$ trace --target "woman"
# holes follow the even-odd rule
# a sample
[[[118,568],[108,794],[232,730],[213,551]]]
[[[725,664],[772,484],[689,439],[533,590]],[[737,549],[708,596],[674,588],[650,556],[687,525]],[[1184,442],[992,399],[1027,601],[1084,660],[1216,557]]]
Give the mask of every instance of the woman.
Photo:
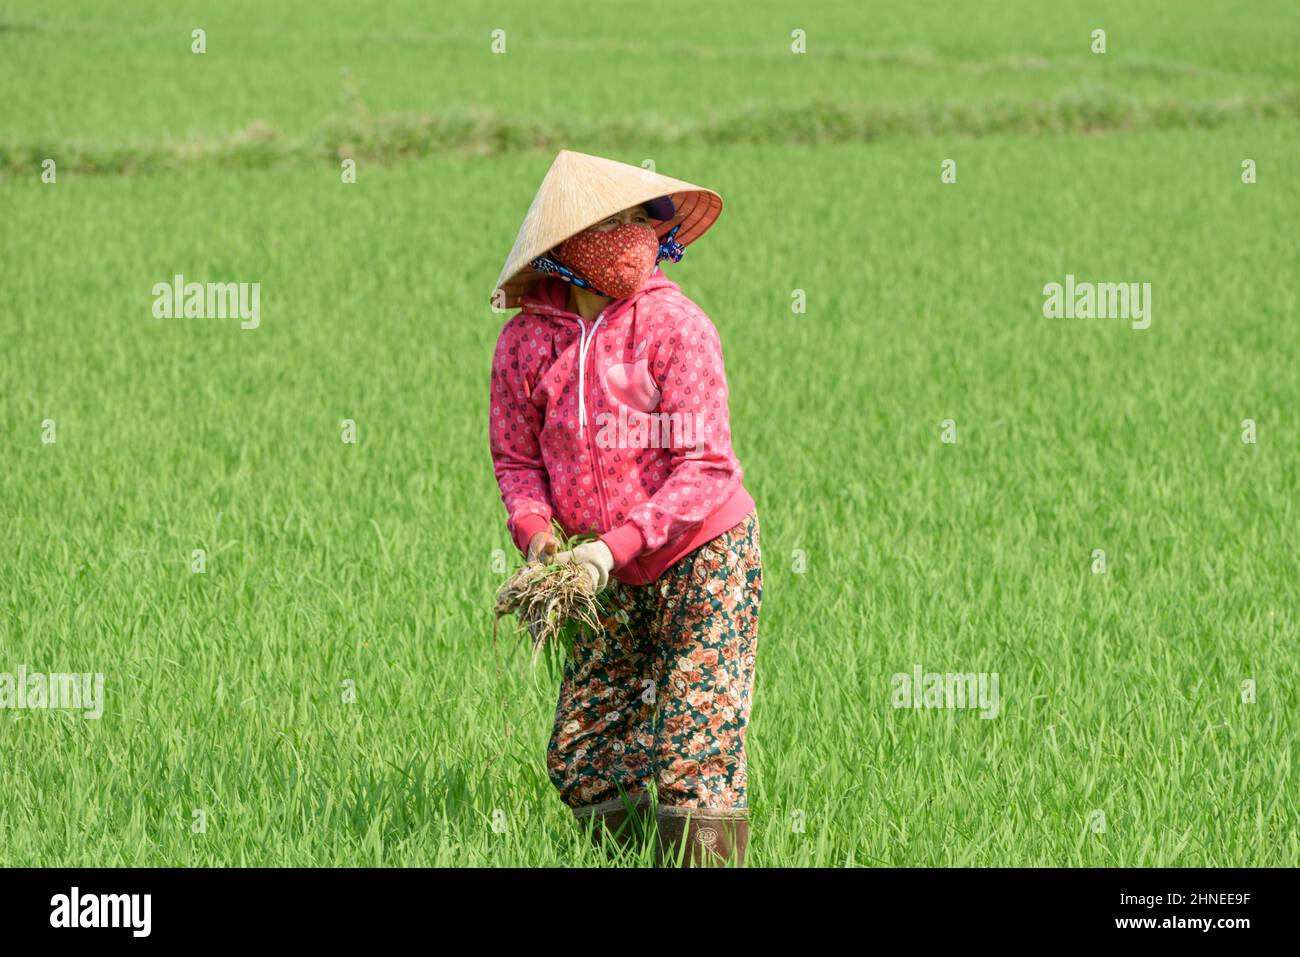
[[[555,160],[529,210],[493,296],[497,306],[522,307],[503,327],[493,358],[489,442],[513,540],[530,561],[555,558],[552,518],[570,535],[594,531],[599,537],[572,550],[613,609],[602,632],[582,635],[567,658],[547,760],[550,779],[579,819],[595,817],[593,836],[626,845],[649,823],[654,789],[658,859],[698,865],[742,864],[748,839],[745,738],[751,700],[762,581],[757,515],[730,444],[726,383],[719,337],[708,316],[657,268],[705,232],[721,212],[721,199],[713,191],[613,161],[563,150]]]

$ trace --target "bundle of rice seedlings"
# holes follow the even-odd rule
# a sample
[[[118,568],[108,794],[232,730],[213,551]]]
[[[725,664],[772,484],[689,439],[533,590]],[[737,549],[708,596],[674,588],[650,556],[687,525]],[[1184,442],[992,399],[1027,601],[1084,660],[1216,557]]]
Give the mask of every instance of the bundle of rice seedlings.
[[[575,631],[585,628],[595,631],[602,627],[603,605],[596,593],[589,574],[580,562],[570,558],[562,561],[553,560],[548,563],[532,562],[516,570],[497,592],[495,604],[494,641],[501,618],[512,614],[531,636],[533,644],[532,667],[536,667],[538,655],[547,642],[560,641],[566,648],[570,647]],[[567,539],[558,528],[555,532],[561,551],[568,551],[591,536]]]

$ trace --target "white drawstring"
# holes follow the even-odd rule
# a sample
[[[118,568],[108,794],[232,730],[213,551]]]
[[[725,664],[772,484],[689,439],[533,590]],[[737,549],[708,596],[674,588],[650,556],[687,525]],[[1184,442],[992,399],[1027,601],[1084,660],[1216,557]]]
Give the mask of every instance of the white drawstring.
[[[593,343],[595,334],[605,315],[603,310],[592,326],[588,337],[585,324],[581,318],[576,318],[582,330],[580,337],[579,364],[579,375],[578,379],[579,391],[579,423],[580,435],[584,434],[586,418],[585,407],[585,369],[588,350]]]

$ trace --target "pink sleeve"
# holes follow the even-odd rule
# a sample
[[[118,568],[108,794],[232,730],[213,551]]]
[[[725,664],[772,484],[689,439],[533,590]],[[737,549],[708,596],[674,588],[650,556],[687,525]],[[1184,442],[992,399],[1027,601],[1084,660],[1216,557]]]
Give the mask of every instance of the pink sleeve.
[[[690,439],[689,445],[675,440],[671,452],[669,477],[651,498],[630,510],[626,523],[601,536],[613,554],[618,569],[640,554],[658,549],[668,541],[707,519],[727,502],[742,482],[742,470],[731,448],[726,382],[720,339],[711,321],[703,312],[695,311],[670,335],[653,360],[653,376],[661,391],[658,414],[682,416],[682,435]]]
[[[517,547],[524,553],[532,536],[549,528],[553,511],[548,475],[543,462],[538,438],[542,427],[542,413],[529,399],[523,360],[526,333],[521,331],[521,324],[511,320],[502,330],[493,357],[490,393],[490,445],[495,475],[507,513],[507,526]]]

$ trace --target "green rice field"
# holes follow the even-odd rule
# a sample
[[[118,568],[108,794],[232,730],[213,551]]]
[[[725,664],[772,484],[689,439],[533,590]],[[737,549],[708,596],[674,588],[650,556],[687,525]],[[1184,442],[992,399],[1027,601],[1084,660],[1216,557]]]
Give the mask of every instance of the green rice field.
[[[0,672],[103,674],[102,712],[0,707],[0,866],[592,866],[602,863],[548,781],[544,761],[562,662],[554,653],[532,672],[527,639],[504,626],[494,655],[491,606],[511,544],[487,446],[488,365],[503,320],[488,299],[527,205],[558,148],[605,155],[716,189],[726,201],[719,223],[666,273],[713,318],[725,348],[734,444],[761,518],[765,584],[749,745],[750,867],[1300,865],[1300,632],[1300,294],[1300,21],[1288,3],[959,4],[553,4],[387,4],[373,11],[342,1],[105,4],[0,0]],[[179,274],[197,281],[260,282],[260,322],[154,316],[152,287]],[[1044,315],[1044,286],[1073,280],[1149,284],[1149,322]],[[998,675],[998,713],[895,705],[893,676],[915,670]],[[649,846],[615,864],[649,866]]]

